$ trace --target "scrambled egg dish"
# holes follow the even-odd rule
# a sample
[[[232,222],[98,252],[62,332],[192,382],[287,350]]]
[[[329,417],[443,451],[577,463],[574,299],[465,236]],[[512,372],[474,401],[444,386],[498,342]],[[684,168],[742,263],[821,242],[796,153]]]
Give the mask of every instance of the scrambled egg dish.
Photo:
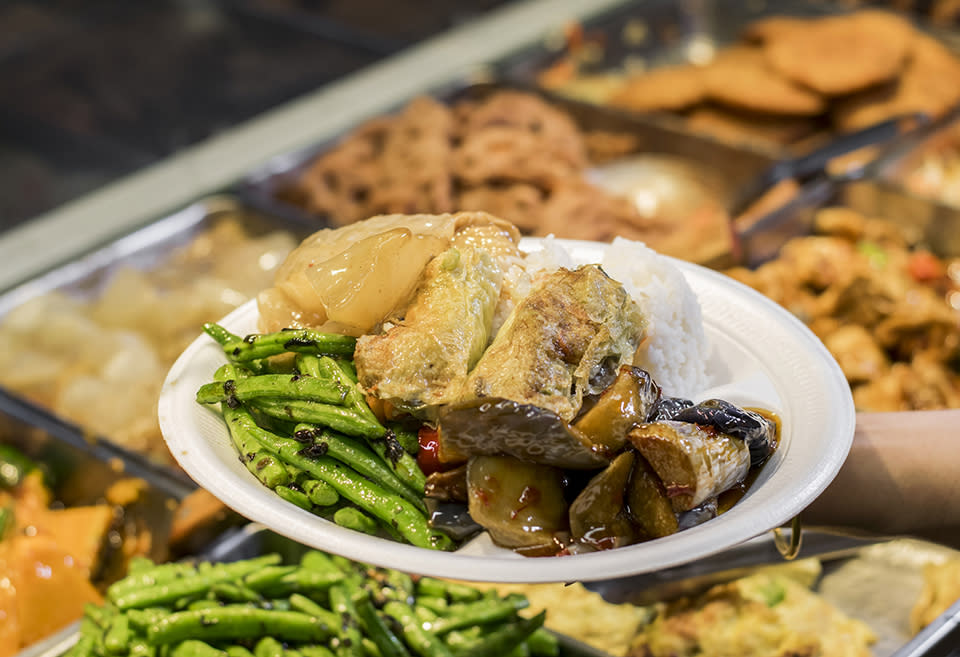
[[[869,645],[877,639],[867,624],[848,617],[802,584],[782,573],[766,571],[711,588],[701,596],[659,606],[657,617],[636,635],[628,655],[633,657],[870,657]]]

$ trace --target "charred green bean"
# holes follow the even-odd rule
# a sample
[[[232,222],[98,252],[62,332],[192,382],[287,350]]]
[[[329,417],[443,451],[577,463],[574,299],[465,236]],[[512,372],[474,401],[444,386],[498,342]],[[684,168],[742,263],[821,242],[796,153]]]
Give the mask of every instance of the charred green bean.
[[[205,384],[197,391],[196,400],[202,404],[227,403],[234,405],[239,401],[244,402],[261,398],[269,398],[305,400],[337,405],[344,405],[349,389],[332,380],[294,374],[262,374],[238,379],[229,378],[224,381]]]
[[[161,619],[147,628],[146,635],[148,642],[155,645],[170,644],[196,638],[203,640],[245,639],[269,636],[282,640],[301,641],[323,641],[335,635],[335,627],[321,619],[301,612],[269,610],[243,605],[228,605],[216,609],[175,612]]]
[[[327,333],[310,329],[291,329],[272,333],[248,335],[241,339],[220,343],[227,357],[236,362],[244,363],[282,354],[288,352],[348,356],[352,356],[356,343],[356,338],[339,334]]]

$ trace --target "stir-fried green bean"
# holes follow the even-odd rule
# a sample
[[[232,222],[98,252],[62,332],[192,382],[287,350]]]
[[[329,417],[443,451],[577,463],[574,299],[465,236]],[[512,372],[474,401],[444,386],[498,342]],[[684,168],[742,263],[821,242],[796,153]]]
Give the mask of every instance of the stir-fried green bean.
[[[258,480],[284,500],[354,530],[386,536],[425,548],[448,549],[454,544],[448,536],[429,527],[424,500],[426,477],[414,458],[418,448],[416,431],[399,423],[384,426],[368,405],[351,360],[356,338],[301,329],[240,337],[215,324],[206,324],[203,330],[222,346],[229,362],[215,373],[214,380],[196,391],[199,404],[219,404],[233,443],[244,465]],[[280,361],[269,359],[282,354],[293,357]]]
[[[203,330],[221,344],[227,357],[236,362],[244,363],[282,354],[286,352],[352,356],[357,341],[353,337],[307,329],[284,330],[272,333],[251,335],[238,339],[227,339],[227,331],[210,328],[206,325]]]
[[[474,657],[500,655],[507,657],[557,657],[557,638],[542,629],[543,616],[525,619],[517,612],[528,604],[522,596],[483,593],[468,585],[423,578],[310,550],[295,563],[284,564],[276,554],[224,564],[173,564],[160,566],[138,561],[136,572],[112,585],[110,602],[86,606],[77,643],[67,654],[71,657],[378,657]],[[430,601],[437,614],[421,604]]]

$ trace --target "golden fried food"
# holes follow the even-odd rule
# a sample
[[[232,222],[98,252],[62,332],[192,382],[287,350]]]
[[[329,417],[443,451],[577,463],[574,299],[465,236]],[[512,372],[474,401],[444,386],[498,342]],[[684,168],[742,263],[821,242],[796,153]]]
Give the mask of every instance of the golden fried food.
[[[628,654],[632,657],[724,657],[731,655],[742,657],[817,657],[823,655],[834,657],[870,657],[869,645],[877,639],[867,624],[851,618],[792,578],[769,570],[715,587],[698,597],[660,606],[659,615],[638,634]]]
[[[588,180],[589,165],[615,160],[638,150],[642,145],[636,135],[611,131],[583,132],[566,112],[536,95],[517,91],[500,91],[478,99],[463,99],[447,107],[429,99],[418,99],[397,115],[375,120],[363,126],[308,166],[281,196],[312,213],[323,215],[339,226],[376,213],[432,213],[448,207],[448,211],[486,211],[510,221],[527,234],[604,241],[620,236],[643,241],[668,254],[691,259],[732,252],[730,224],[718,197],[688,212],[664,203],[652,212],[641,212],[632,197],[606,190]]]
[[[960,60],[947,48],[934,38],[919,34],[914,40],[912,52],[902,75],[895,81],[839,100],[833,108],[832,119],[839,128],[846,130],[861,128],[889,118],[915,112],[924,112],[934,118],[943,115],[960,101]]]
[[[768,65],[762,49],[746,46],[734,46],[720,52],[711,63],[703,68],[702,73],[707,98],[717,103],[734,108],[777,115],[815,116],[823,112],[826,106],[825,101],[819,94],[782,75]]]
[[[727,273],[767,295],[801,318],[821,339],[839,363],[850,385],[857,410],[864,411],[928,410],[960,407],[960,313],[947,301],[955,286],[946,274],[949,267],[927,251],[911,249],[901,230],[891,222],[858,215],[848,208],[831,208],[819,211],[814,228],[819,234],[789,240],[775,259],[752,271],[737,268]]]
[[[803,28],[807,24],[809,19],[789,16],[774,15],[751,22],[744,30],[741,36],[743,40],[753,43],[763,43],[775,40],[782,36]]]
[[[924,571],[924,583],[920,595],[911,612],[910,624],[912,633],[917,633],[932,622],[955,602],[960,599],[960,559],[952,559],[943,563],[927,565]]]
[[[653,69],[642,73],[605,71],[578,74],[577,59],[564,60],[563,75],[550,75],[549,89],[565,96],[639,112],[665,112],[683,118],[691,129],[732,143],[791,150],[812,147],[812,142],[831,138],[837,132],[853,131],[907,113],[924,112],[936,117],[960,103],[960,60],[948,47],[895,13],[868,8],[845,14],[811,17],[774,15],[754,21],[744,29],[738,41],[718,49],[711,61]]]
[[[609,102],[612,106],[642,112],[669,110],[680,110],[694,106],[704,99],[706,91],[701,69],[693,65],[683,65],[657,69],[628,78],[620,90],[610,95]]]
[[[864,10],[853,14],[812,20],[794,30],[783,30],[777,34],[777,38],[764,42],[763,47],[767,60],[773,68],[794,81],[827,96],[835,96],[855,92],[893,79],[902,71],[911,50],[914,32],[907,21],[890,13]]]
[[[693,110],[686,116],[686,125],[691,131],[711,136],[728,143],[741,144],[763,148],[774,148],[786,146],[813,134],[818,126],[814,118],[798,116],[775,116],[731,109],[713,105],[704,105]]]
[[[299,183],[283,192],[290,199],[312,212],[324,215],[336,225],[344,225],[375,214],[406,213],[421,210],[425,212],[444,212],[452,210],[452,190],[448,173],[452,147],[453,119],[447,107],[423,96],[411,102],[398,117],[374,120],[362,126],[354,135],[317,160],[301,174]]]

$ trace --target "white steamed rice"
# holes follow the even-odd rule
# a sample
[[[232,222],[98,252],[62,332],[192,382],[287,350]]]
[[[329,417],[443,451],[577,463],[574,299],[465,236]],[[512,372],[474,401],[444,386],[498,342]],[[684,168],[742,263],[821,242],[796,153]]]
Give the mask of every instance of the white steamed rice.
[[[650,322],[649,338],[645,351],[641,352],[636,365],[648,371],[667,396],[693,398],[710,386],[710,380],[706,368],[709,352],[709,346],[704,331],[702,314],[698,299],[681,272],[670,260],[641,243],[617,237],[606,252],[601,265],[606,273],[623,284],[626,289],[637,301]]]

